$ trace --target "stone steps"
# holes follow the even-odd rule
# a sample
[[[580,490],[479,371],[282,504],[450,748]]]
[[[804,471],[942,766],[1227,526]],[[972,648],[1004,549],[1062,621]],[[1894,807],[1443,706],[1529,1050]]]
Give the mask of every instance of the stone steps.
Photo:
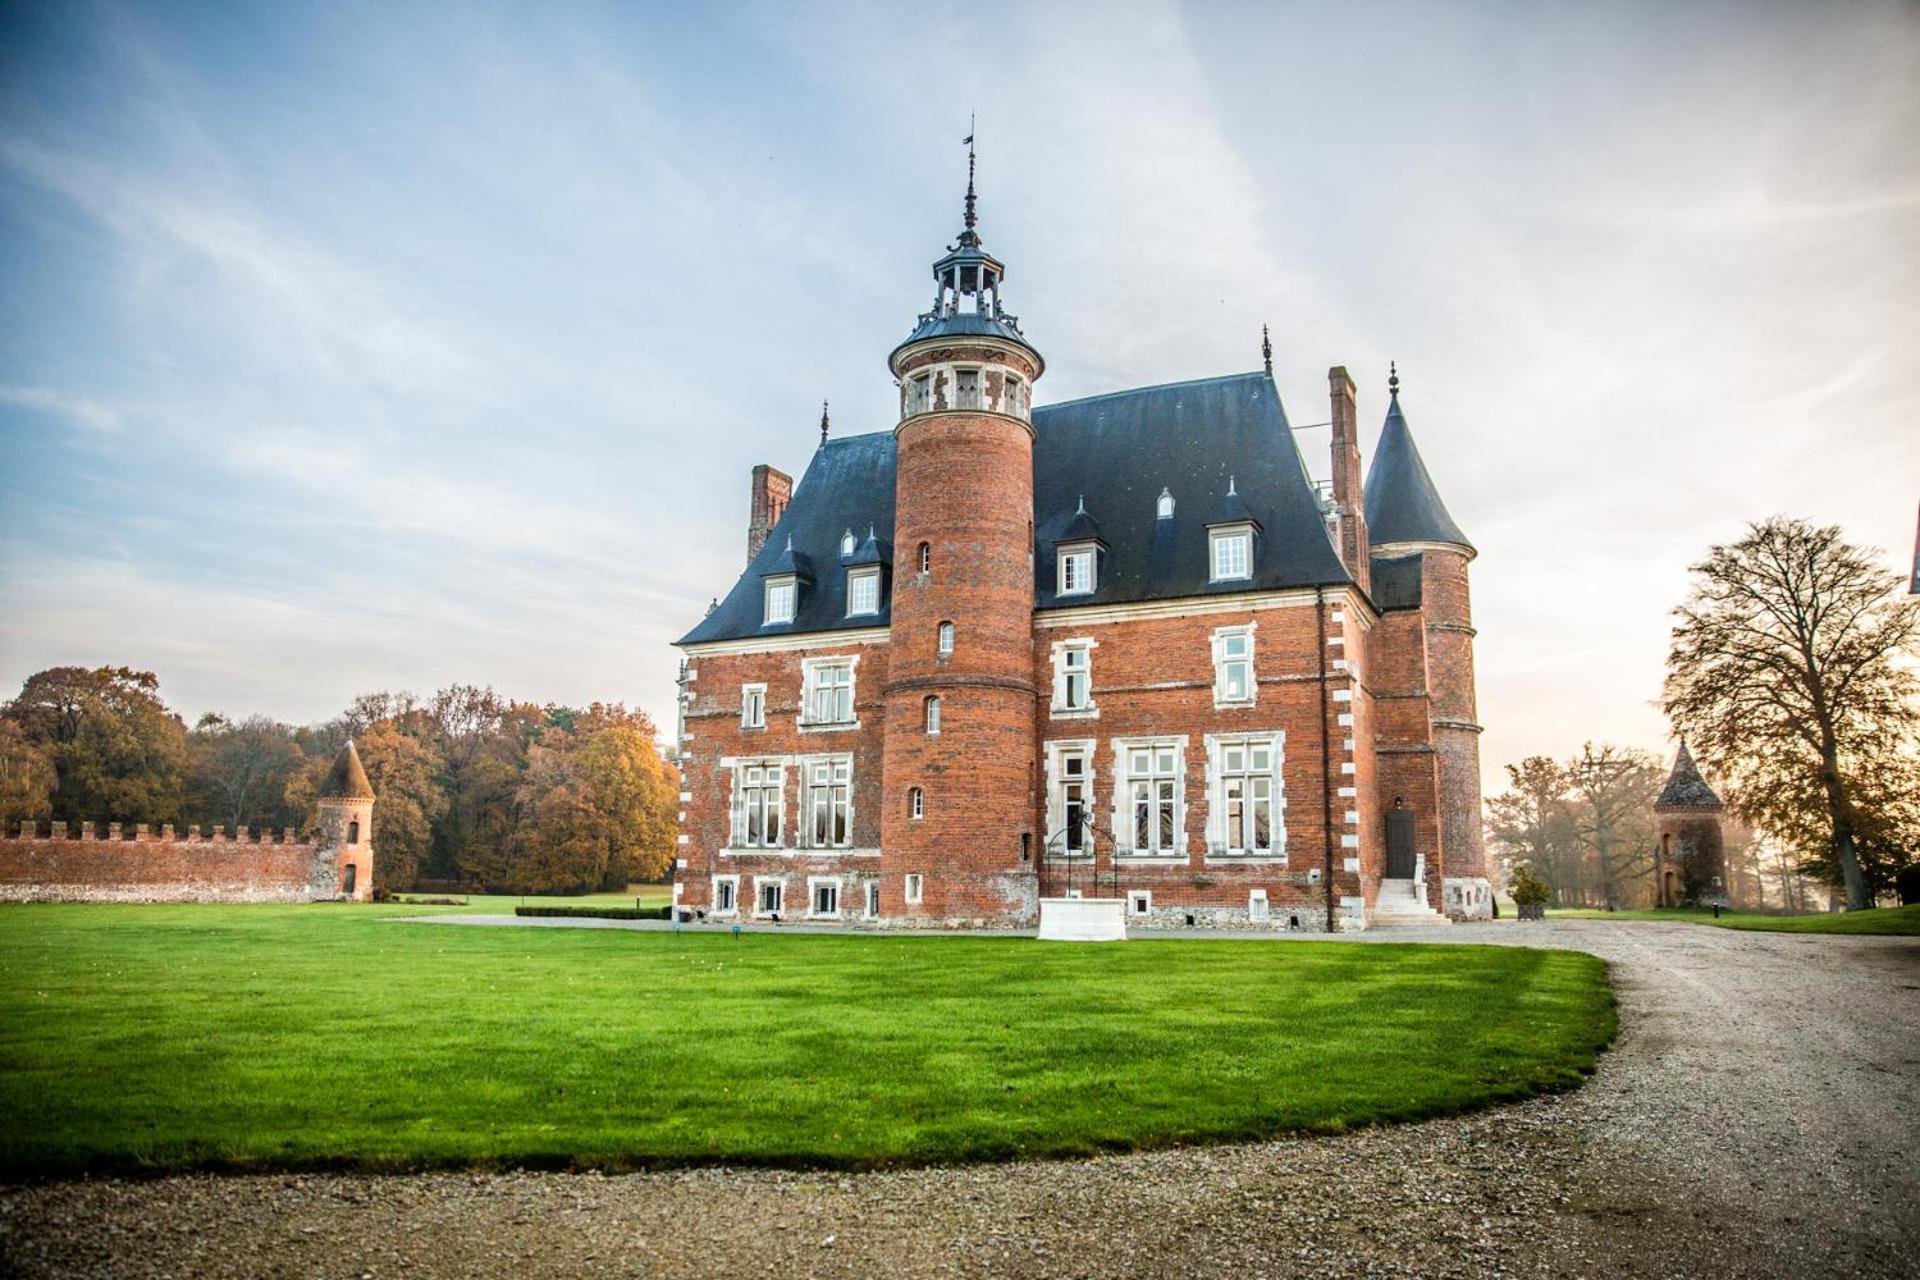
[[[1398,925],[1446,925],[1452,923],[1445,914],[1431,908],[1419,893],[1411,879],[1390,879],[1382,881],[1376,900],[1369,913],[1369,924],[1374,927],[1392,927]]]

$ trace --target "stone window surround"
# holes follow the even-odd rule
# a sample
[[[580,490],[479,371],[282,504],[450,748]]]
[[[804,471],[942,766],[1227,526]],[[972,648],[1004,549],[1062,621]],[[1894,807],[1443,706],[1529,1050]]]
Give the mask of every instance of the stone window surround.
[[[1066,853],[1064,838],[1056,850],[1052,837],[1063,832],[1066,825],[1064,794],[1065,775],[1062,760],[1067,754],[1078,753],[1085,759],[1085,811],[1090,817],[1096,810],[1097,738],[1051,740],[1043,744],[1046,793],[1047,846],[1042,850],[1045,857],[1082,859],[1093,857],[1095,841],[1089,840],[1088,847],[1078,854]]]
[[[1220,627],[1212,632],[1210,646],[1214,670],[1213,704],[1216,709],[1256,706],[1258,678],[1256,658],[1258,621],[1254,620],[1246,623]],[[1246,697],[1230,700],[1225,693],[1225,640],[1234,636],[1244,636],[1247,643],[1247,650],[1244,660],[1247,667]]]
[[[801,732],[833,732],[859,728],[858,706],[858,669],[860,654],[812,655],[801,660],[801,679],[796,727]],[[848,669],[848,703],[850,716],[848,720],[823,722],[811,719],[812,698],[817,670],[842,666]]]
[[[1209,527],[1209,583],[1251,580],[1253,575],[1254,526],[1248,521]],[[1220,568],[1222,544],[1240,540],[1243,548],[1243,563],[1239,572],[1221,573]]]
[[[1093,637],[1078,636],[1055,641],[1050,646],[1053,674],[1050,716],[1055,719],[1098,718],[1099,712],[1092,679],[1092,652],[1099,647],[1099,641]],[[1066,655],[1069,650],[1086,652],[1087,701],[1083,707],[1070,707],[1067,703],[1067,676]]]
[[[879,565],[851,567],[847,571],[847,617],[876,616],[881,609],[881,569]],[[863,587],[872,590],[868,607],[855,608],[856,595]]]
[[[739,884],[740,878],[738,874],[712,875],[710,889],[710,914],[717,917],[732,917],[739,915]],[[730,886],[732,893],[732,904],[726,908],[719,907],[719,889],[722,884]]]
[[[1056,564],[1055,597],[1074,597],[1093,594],[1098,590],[1099,567],[1099,555],[1098,544],[1089,540],[1059,545],[1056,549]],[[1085,585],[1068,589],[1066,585],[1068,574],[1068,560],[1085,558]]]
[[[1115,863],[1158,864],[1191,860],[1191,841],[1188,832],[1188,804],[1186,783],[1188,734],[1111,739],[1115,762],[1112,792],[1113,829],[1124,852],[1115,850]],[[1132,796],[1128,754],[1134,749],[1156,749],[1166,747],[1174,748],[1173,783],[1174,849],[1136,854],[1133,850]]]
[[[1205,734],[1207,816],[1205,836],[1206,848],[1205,864],[1212,866],[1236,866],[1266,864],[1287,865],[1286,803],[1284,783],[1285,731],[1273,728],[1246,732]],[[1222,747],[1253,742],[1270,742],[1272,753],[1272,848],[1264,851],[1230,852],[1227,846],[1227,810],[1224,783]]]
[[[766,728],[767,684],[763,682],[744,683],[741,687],[741,729],[762,729]],[[753,697],[758,694],[757,704]]]

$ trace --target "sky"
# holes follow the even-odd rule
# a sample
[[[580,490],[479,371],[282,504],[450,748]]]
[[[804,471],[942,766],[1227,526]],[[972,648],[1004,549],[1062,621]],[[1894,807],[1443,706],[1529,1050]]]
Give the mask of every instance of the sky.
[[[1671,611],[1705,548],[1776,512],[1839,524],[1901,571],[1912,554],[1920,464],[1920,10],[1910,5],[1670,4],[720,5],[100,4],[0,4],[0,691],[56,663],[151,668],[176,710],[324,720],[362,692],[471,682],[535,702],[627,701],[671,727],[677,638],[742,568],[750,467],[805,469],[825,398],[839,435],[889,429],[895,400],[884,359],[932,296],[928,265],[957,232],[968,113],[978,116],[982,234],[1009,269],[1007,299],[1050,365],[1035,402],[1258,368],[1260,325],[1272,326],[1277,384],[1295,422],[1324,421],[1328,366],[1352,370],[1370,452],[1396,359],[1409,423],[1455,517],[1472,538],[1483,764],[1491,791],[1507,762],[1599,740],[1666,749],[1657,700]],[[1326,431],[1300,432],[1311,468],[1326,474]]]

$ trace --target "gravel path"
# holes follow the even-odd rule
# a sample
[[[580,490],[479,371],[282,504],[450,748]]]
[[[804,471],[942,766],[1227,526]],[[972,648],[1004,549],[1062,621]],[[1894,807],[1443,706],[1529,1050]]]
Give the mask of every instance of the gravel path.
[[[0,1270],[28,1276],[449,1277],[788,1275],[847,1276],[1607,1276],[1913,1276],[1920,1267],[1920,941],[1750,933],[1685,925],[1571,921],[1392,931],[1369,941],[1427,940],[1577,947],[1613,960],[1623,1033],[1594,1080],[1577,1092],[1468,1117],[1350,1135],[1045,1164],[837,1176],[715,1170],[617,1177],[555,1174],[211,1178],[66,1183],[0,1191]]]

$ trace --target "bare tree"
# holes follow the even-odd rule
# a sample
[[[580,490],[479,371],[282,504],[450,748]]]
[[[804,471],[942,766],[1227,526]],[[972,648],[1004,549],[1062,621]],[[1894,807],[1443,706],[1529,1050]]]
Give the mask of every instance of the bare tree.
[[[1913,843],[1878,797],[1888,790],[1872,784],[1888,767],[1911,761],[1920,735],[1920,683],[1905,660],[1920,639],[1920,600],[1895,595],[1901,584],[1873,552],[1845,543],[1837,527],[1817,527],[1796,519],[1774,517],[1756,524],[1736,543],[1714,546],[1694,572],[1689,599],[1676,610],[1663,697],[1666,712],[1701,757],[1729,784],[1728,802],[1748,821],[1800,843],[1805,856],[1826,861],[1852,910],[1872,906],[1875,887],[1862,870],[1862,844],[1870,841],[1896,862]]]
[[[1566,770],[1550,758],[1535,755],[1507,768],[1511,789],[1486,801],[1488,830],[1495,845],[1515,864],[1527,864],[1550,887],[1554,906],[1584,905],[1585,884],[1569,797],[1570,782]]]
[[[1629,884],[1652,868],[1652,806],[1663,782],[1658,763],[1648,752],[1606,744],[1597,747],[1589,741],[1564,770],[1575,797],[1575,828],[1582,843],[1591,851],[1606,910],[1616,910]]]

